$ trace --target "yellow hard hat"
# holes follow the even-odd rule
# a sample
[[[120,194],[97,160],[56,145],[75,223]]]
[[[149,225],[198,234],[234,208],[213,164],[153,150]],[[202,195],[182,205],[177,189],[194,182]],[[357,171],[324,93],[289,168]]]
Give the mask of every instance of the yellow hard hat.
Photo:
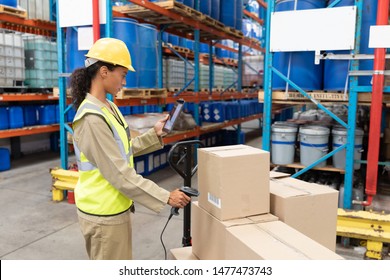
[[[126,45],[123,41],[117,39],[111,38],[102,38],[97,40],[86,55],[86,57],[109,63],[115,65],[123,66],[129,70],[135,72],[135,70],[132,65],[131,57],[128,49]]]

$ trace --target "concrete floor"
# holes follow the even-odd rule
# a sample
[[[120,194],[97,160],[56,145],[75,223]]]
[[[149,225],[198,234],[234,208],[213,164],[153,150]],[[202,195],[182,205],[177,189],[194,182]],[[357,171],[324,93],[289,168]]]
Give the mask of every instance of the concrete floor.
[[[22,159],[13,161],[11,170],[0,173],[0,195],[1,199],[0,210],[0,259],[7,260],[79,260],[87,259],[82,235],[79,229],[75,205],[65,201],[53,203],[51,195],[51,177],[49,170],[60,165],[60,160],[58,154],[46,153],[42,155],[29,155]],[[169,215],[170,207],[166,206],[161,213],[157,214],[137,204],[136,213],[133,217],[133,259],[164,259],[164,252],[160,239],[160,235]],[[179,216],[173,217],[167,227],[163,236],[164,243],[168,251],[173,248],[181,247],[182,229],[182,210]],[[162,187],[171,190],[182,185],[183,179],[169,167],[154,173],[148,177]],[[243,125],[243,132],[248,131],[246,144],[260,148],[261,144],[260,132],[257,128],[258,123],[252,122]],[[343,249],[340,253],[348,259],[362,259],[361,253]],[[192,183],[195,188],[197,185],[197,179],[195,174]],[[69,162],[74,162],[73,155]]]

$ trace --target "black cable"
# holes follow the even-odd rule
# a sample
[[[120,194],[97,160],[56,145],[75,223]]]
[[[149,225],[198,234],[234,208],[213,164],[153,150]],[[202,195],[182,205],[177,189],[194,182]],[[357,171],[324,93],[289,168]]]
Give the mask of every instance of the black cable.
[[[165,246],[163,242],[163,241],[162,237],[165,230],[169,222],[173,215],[174,214],[170,214],[166,223],[162,231],[160,236],[160,240],[162,244],[164,251],[165,256],[165,260],[167,260],[167,254]]]

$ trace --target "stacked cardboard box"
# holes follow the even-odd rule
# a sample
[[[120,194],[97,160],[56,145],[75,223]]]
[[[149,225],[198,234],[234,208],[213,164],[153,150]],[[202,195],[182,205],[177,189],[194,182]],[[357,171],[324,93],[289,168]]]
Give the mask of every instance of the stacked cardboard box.
[[[274,178],[272,173],[270,182],[271,202],[271,207],[270,212],[275,215],[283,222],[304,234],[319,243],[331,250],[335,252],[336,242],[337,212],[338,204],[338,191],[322,185],[311,183],[288,177],[286,178]]]
[[[168,255],[168,259],[171,260],[200,260],[193,254],[192,249],[192,247],[182,247],[184,248],[179,248],[171,249],[169,254]]]
[[[192,216],[191,220],[192,238],[192,254],[201,260],[230,259],[264,259],[268,260],[287,259],[343,259],[329,248],[334,244],[328,241],[336,237],[336,226],[332,220],[337,218],[337,192],[332,193],[328,198],[331,203],[326,204],[326,199],[321,200],[322,193],[313,191],[311,196],[306,189],[304,196],[312,203],[307,203],[303,200],[298,206],[289,203],[290,199],[285,197],[284,193],[279,194],[280,199],[276,199],[277,195],[270,193],[270,187],[276,184],[287,185],[291,192],[291,182],[284,179],[274,179],[270,182],[269,165],[270,160],[268,152],[243,145],[198,149],[198,186],[200,193],[199,201],[192,203]],[[287,215],[292,208],[296,213],[310,211],[314,217],[307,220],[308,226],[316,227],[323,217],[317,213],[332,213],[332,217],[317,231],[327,227],[331,227],[323,234],[331,237],[316,241],[287,223],[297,220],[290,218],[295,215]],[[272,209],[282,208],[286,205],[287,212],[276,212],[271,214]],[[272,173],[273,178],[285,175]],[[316,237],[309,229],[301,228]],[[320,210],[315,208],[318,201],[319,205]],[[318,242],[328,244],[328,248]]]

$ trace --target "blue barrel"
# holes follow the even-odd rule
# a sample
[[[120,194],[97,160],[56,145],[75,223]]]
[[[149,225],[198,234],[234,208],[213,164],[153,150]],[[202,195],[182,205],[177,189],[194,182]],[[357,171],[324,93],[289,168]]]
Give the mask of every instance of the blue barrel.
[[[248,11],[258,16],[259,14],[259,2],[258,4],[257,0],[249,0],[245,8]]]
[[[220,19],[220,1],[222,0],[212,0],[211,3],[211,17],[214,19],[219,21]]]
[[[38,123],[38,117],[37,110],[37,106],[33,105],[27,105],[25,106],[24,107],[24,125],[26,126],[30,126],[37,125]]]
[[[60,109],[58,103],[55,107],[55,123],[60,123]],[[68,114],[65,114],[64,117],[64,121],[67,122],[68,120]]]
[[[191,8],[194,8],[195,6],[194,0],[176,0],[176,2],[179,2],[184,4]]]
[[[133,19],[125,18],[113,18],[113,37],[122,40],[126,45],[129,50],[132,59],[132,63],[134,68],[136,72],[128,71],[126,78],[126,83],[125,88],[134,88],[138,87],[137,78],[139,74],[139,70],[138,70],[140,62],[139,51],[140,51],[138,37],[138,21]]]
[[[138,84],[140,88],[157,88],[157,72],[158,66],[157,43],[157,30],[155,26],[150,24],[138,24],[138,35],[139,47],[140,51],[138,57],[139,57]]]
[[[66,70],[68,73],[72,73],[75,69],[82,67],[84,67],[85,55],[86,55],[88,51],[86,50],[79,50],[78,47],[78,33],[77,28],[73,27],[68,27],[66,30],[66,49],[67,47],[66,54]]]
[[[0,130],[5,130],[9,128],[9,108],[5,107],[0,107]]]
[[[370,48],[368,47],[370,27],[372,25],[376,25],[376,21],[378,4],[378,0],[365,0],[363,3],[362,27],[361,30],[361,38],[360,53],[365,54],[374,54],[374,48]],[[373,60],[361,60],[359,63],[359,70],[373,70]],[[359,85],[367,86],[371,85],[371,80],[372,76],[366,76],[364,77],[359,77]]]
[[[252,21],[249,19],[243,19],[242,24],[242,29],[241,29],[242,31],[244,36],[247,37],[253,37],[252,26]]]
[[[16,8],[17,6],[17,0],[0,0],[0,4],[3,5],[14,7]]]
[[[168,42],[175,46],[179,46],[180,42],[180,37],[176,35],[170,34],[168,36]]]
[[[23,108],[20,106],[11,106],[9,109],[9,127],[10,129],[17,128],[22,128],[24,125],[24,121]]]
[[[56,121],[56,105],[44,105],[39,108],[39,124],[44,125],[54,124]]]
[[[163,32],[162,35],[162,41],[166,43],[169,42],[169,34],[167,32]]]
[[[187,48],[187,40],[189,39],[181,37],[179,39],[179,46],[184,47],[182,48]]]
[[[181,37],[179,39],[179,45],[184,48],[189,48],[187,49],[193,50],[194,48],[194,42],[193,40]]]
[[[76,114],[76,111],[73,106],[67,113],[66,117],[68,121],[73,122],[73,120]]]
[[[186,47],[191,50],[194,50],[194,41],[190,39],[187,39],[187,46]]]
[[[226,104],[223,102],[212,102],[211,105],[210,112],[211,110],[211,122],[224,122],[226,119]]]
[[[200,43],[199,46],[199,52],[202,53],[209,53],[209,45],[205,43]]]
[[[6,148],[0,148],[0,171],[5,171],[10,169],[10,153],[8,149]]]
[[[238,1],[232,0],[221,0],[220,5],[220,21],[227,26],[235,28],[236,24],[236,14],[237,16],[236,9],[237,7],[236,2]]]
[[[291,56],[290,72],[289,79],[305,90],[321,90],[323,87],[323,64],[321,63],[318,65],[314,64],[315,52],[276,52],[274,55],[274,61],[273,66],[279,71],[287,77],[289,62]],[[297,10],[313,9],[326,7],[326,0],[298,0],[297,5]],[[290,11],[294,9],[295,0],[280,0],[276,2],[275,11]],[[273,74],[273,84],[272,88],[275,90],[285,89],[286,85],[285,81],[275,74]]]
[[[242,29],[243,10],[243,1],[241,0],[237,0],[236,3],[236,12],[235,25],[235,29],[240,30]]]
[[[216,48],[216,56],[220,58],[229,58],[229,51],[221,48]]]
[[[199,2],[199,11],[204,14],[210,16],[211,14],[211,7],[212,3],[211,0],[202,0],[200,1]]]
[[[339,60],[325,60],[324,77],[324,90],[334,90],[339,91],[344,90],[347,79],[347,75],[349,70],[349,61]],[[377,6],[377,0],[365,0],[363,3],[363,9],[361,30],[360,49],[360,53],[365,54],[374,54],[374,49],[368,47],[370,26],[376,24]],[[373,70],[373,60],[359,60],[359,70]],[[366,86],[370,86],[371,76],[359,77],[359,85]],[[355,0],[343,0],[335,6],[351,6],[355,4]],[[351,51],[329,51],[336,54],[349,54]]]

